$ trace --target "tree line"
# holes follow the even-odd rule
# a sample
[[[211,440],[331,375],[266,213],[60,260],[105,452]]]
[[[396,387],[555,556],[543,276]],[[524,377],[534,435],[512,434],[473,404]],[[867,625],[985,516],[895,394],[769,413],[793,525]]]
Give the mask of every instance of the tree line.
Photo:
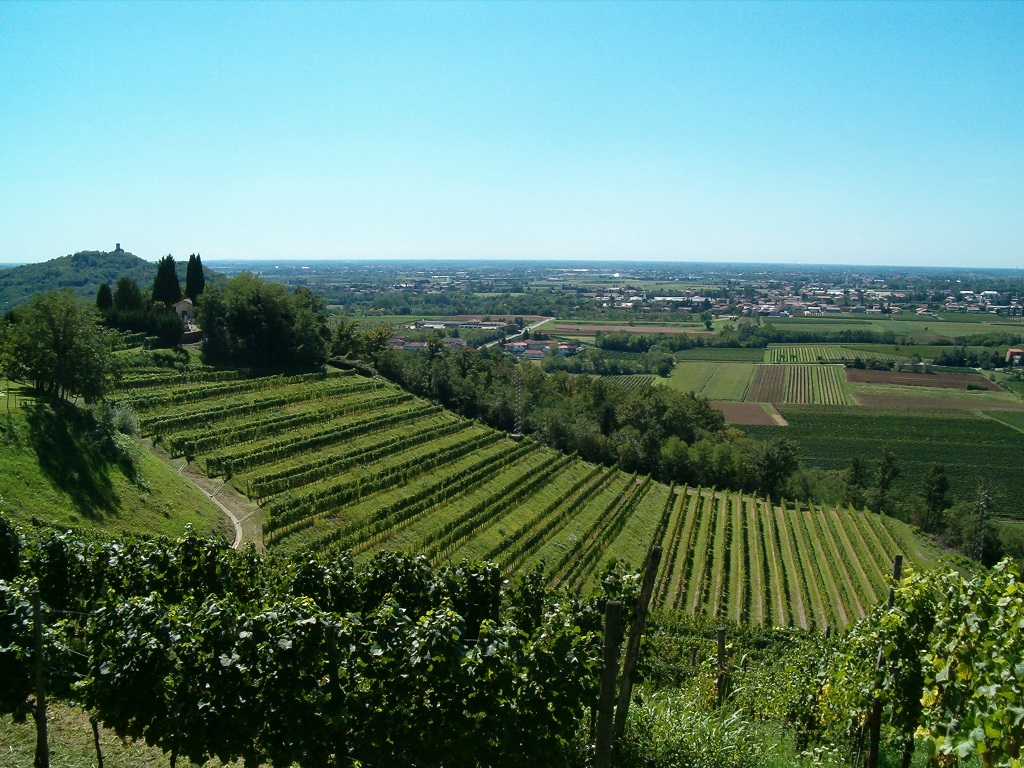
[[[664,387],[644,386],[630,390],[606,379],[557,372],[552,374],[490,349],[414,352],[384,349],[375,357],[377,371],[409,391],[442,404],[456,412],[509,432],[521,431],[542,443],[590,461],[648,475],[665,482],[729,488],[778,498],[797,464],[794,445],[783,439],[753,440],[725,426],[722,414],[711,407],[706,399]]]

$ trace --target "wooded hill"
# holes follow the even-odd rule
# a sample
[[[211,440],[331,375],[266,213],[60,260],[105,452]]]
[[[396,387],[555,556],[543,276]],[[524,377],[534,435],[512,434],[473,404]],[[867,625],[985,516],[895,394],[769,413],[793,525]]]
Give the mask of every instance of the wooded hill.
[[[147,261],[127,251],[117,250],[108,252],[98,251],[83,251],[35,264],[26,264],[0,271],[0,307],[5,311],[27,302],[37,293],[68,287],[80,298],[94,300],[100,284],[107,283],[113,287],[119,277],[130,277],[144,290],[150,288],[156,273],[156,263]],[[187,258],[178,262],[179,279],[184,282]],[[206,269],[207,277],[212,274]]]

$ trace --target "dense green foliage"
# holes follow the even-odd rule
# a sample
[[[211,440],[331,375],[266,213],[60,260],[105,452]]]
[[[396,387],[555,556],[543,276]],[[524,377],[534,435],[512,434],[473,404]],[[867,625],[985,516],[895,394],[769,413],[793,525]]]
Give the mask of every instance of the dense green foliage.
[[[150,284],[155,273],[155,265],[123,250],[109,252],[85,251],[35,264],[28,264],[0,271],[0,306],[12,308],[29,301],[36,293],[69,288],[77,298],[92,301],[96,296],[99,286],[105,283],[111,285],[121,276],[126,276],[142,284]]]
[[[647,386],[628,390],[607,379],[568,375],[564,372],[549,375],[532,365],[521,365],[497,353],[454,351],[434,355],[386,350],[377,358],[378,371],[408,390],[437,401],[462,414],[510,432],[515,430],[520,417],[526,433],[548,445],[591,461],[618,466],[628,472],[640,472],[668,482],[710,485],[777,495],[784,480],[796,468],[792,446],[778,438],[761,443],[745,439],[724,427],[723,417],[703,399],[667,388]]]
[[[82,397],[88,402],[102,398],[110,380],[112,339],[99,325],[94,307],[75,297],[68,289],[34,295],[28,305],[14,312],[0,330],[0,363],[7,378],[28,383],[45,396],[55,399]]]
[[[248,272],[218,283],[205,290],[198,314],[199,323],[204,332],[203,357],[209,363],[250,367],[290,367],[309,368],[321,366],[327,359],[330,337],[324,303],[317,295],[306,289],[298,288],[291,292],[282,285],[266,282]]]
[[[97,292],[96,299],[96,306],[99,311],[104,312],[111,309],[113,305],[113,296],[110,284],[105,282],[101,284]]]
[[[186,269],[186,274],[185,295],[195,304],[199,296],[205,290],[205,276],[200,255],[198,254],[191,254],[188,261]]]
[[[73,535],[41,530],[27,534],[19,578],[0,587],[0,711],[24,716],[31,689],[31,627],[28,591],[37,584],[46,610],[48,686],[58,695],[80,701],[109,728],[200,763],[212,757],[281,766],[332,766],[347,762],[433,766],[561,765],[595,700],[602,596],[581,604],[549,590],[536,575],[506,586],[495,568],[486,565],[433,568],[423,559],[384,554],[356,569],[348,559],[268,561],[189,534],[180,539],[86,542]],[[608,589],[623,589],[635,582],[611,579]]]
[[[172,255],[168,254],[159,260],[151,294],[153,303],[162,303],[166,306],[170,306],[181,300],[182,296],[181,288],[176,271],[176,263]]]
[[[983,576],[967,576],[954,572],[910,575],[896,590],[894,606],[879,608],[848,633],[824,649],[817,664],[817,679],[802,702],[803,716],[817,736],[831,742],[855,745],[867,722],[873,701],[879,700],[884,739],[907,751],[913,751],[916,738],[932,756],[963,758],[977,752],[988,767],[1021,768],[1024,743],[1024,664],[1024,636],[1020,631],[1024,617],[1024,593],[1018,569],[1005,561]]]
[[[916,521],[920,516],[916,506],[924,504],[925,480],[930,466],[936,463],[945,465],[948,481],[948,506],[967,505],[968,509],[977,503],[979,485],[983,480],[990,486],[993,516],[1024,517],[1024,507],[1021,503],[1019,457],[1024,446],[1024,434],[992,419],[982,418],[971,412],[929,411],[902,411],[892,408],[868,408],[842,409],[830,407],[785,407],[780,410],[789,423],[787,434],[798,447],[798,457],[804,468],[845,472],[856,459],[874,466],[886,447],[892,451],[896,465],[901,471],[888,488],[889,508],[899,515]],[[820,486],[811,491],[816,498],[836,502],[843,500],[844,488],[832,493]],[[744,426],[744,431],[756,437],[775,435],[774,428]],[[872,479],[857,484],[865,488],[874,483]]]
[[[631,352],[647,352],[653,347],[673,351],[704,347],[745,348],[765,348],[770,344],[825,343],[873,343],[894,344],[898,338],[892,331],[878,332],[871,329],[847,329],[823,332],[819,330],[807,332],[776,328],[769,322],[762,324],[744,323],[737,325],[728,324],[713,336],[681,334],[647,334],[627,332],[596,332],[595,343],[600,349]]]
[[[568,358],[551,352],[543,361],[543,369],[547,372],[565,371],[569,373],[611,376],[619,375],[652,374],[664,377],[670,375],[676,359],[670,354],[655,347],[644,353],[607,352],[599,348],[590,348]]]

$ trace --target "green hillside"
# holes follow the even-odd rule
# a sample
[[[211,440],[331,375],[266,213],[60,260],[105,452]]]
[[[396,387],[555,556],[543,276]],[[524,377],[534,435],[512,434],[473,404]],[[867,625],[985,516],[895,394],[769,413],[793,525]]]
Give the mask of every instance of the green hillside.
[[[123,250],[113,252],[84,251],[35,264],[27,264],[0,272],[0,306],[9,309],[26,302],[36,293],[67,287],[82,299],[94,299],[99,286],[106,281],[112,286],[120,276],[130,277],[144,289],[150,287],[156,272],[156,265]]]
[[[0,308],[8,310],[26,302],[36,293],[68,287],[80,298],[94,300],[100,284],[107,283],[113,287],[119,277],[125,276],[132,279],[144,290],[151,288],[156,272],[156,263],[147,261],[124,250],[109,251],[84,251],[43,262],[18,266],[0,270]],[[177,263],[179,280],[184,283],[187,257]],[[216,274],[204,268],[208,280]]]
[[[671,488],[647,478],[592,464],[526,440],[517,442],[502,433],[454,415],[383,380],[362,378],[348,372],[193,383],[156,373],[119,397],[138,412],[141,430],[175,456],[185,457],[213,476],[222,476],[264,508],[264,544],[278,552],[350,552],[362,562],[381,549],[423,553],[436,562],[485,559],[497,563],[507,576],[540,566],[555,582],[586,592],[610,558],[640,565],[652,543],[663,543],[666,563],[656,592],[656,606],[754,624],[808,627],[846,626],[882,600],[893,555],[902,551],[918,569],[934,566],[940,557],[895,520],[851,510],[785,508],[749,496],[688,487]]]
[[[124,434],[113,436],[86,412],[68,405],[57,410],[13,397],[11,411],[0,416],[0,508],[5,516],[25,526],[35,519],[60,526],[69,526],[111,534],[132,533],[180,535],[188,524],[201,533],[227,532],[223,514],[206,495]],[[10,383],[0,380],[5,396]]]

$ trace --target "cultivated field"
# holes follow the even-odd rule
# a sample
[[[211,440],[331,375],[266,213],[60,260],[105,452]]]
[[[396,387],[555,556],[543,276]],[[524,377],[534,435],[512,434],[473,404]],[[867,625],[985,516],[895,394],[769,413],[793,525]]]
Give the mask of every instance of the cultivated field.
[[[802,344],[791,344],[781,345],[771,344],[764,351],[764,363],[823,363],[849,361],[857,359],[890,361],[898,359],[901,355],[881,349],[892,349],[878,345]],[[902,356],[908,356],[921,353],[906,350]],[[870,349],[876,346],[880,349]]]
[[[745,495],[707,491],[690,491],[678,494],[668,518],[663,542],[667,559],[655,592],[657,605],[758,625],[811,627],[846,626],[884,598],[893,555],[902,551],[921,567],[932,563],[932,554],[907,545],[905,527],[870,513],[815,508],[785,509]]]
[[[764,352],[761,348],[703,347],[694,348],[675,352],[676,359],[681,362],[698,361],[733,362],[762,363],[764,356]]]
[[[675,365],[667,383],[674,388],[684,391],[692,391],[701,396],[711,400],[730,401],[744,401],[748,388],[758,366],[746,363],[714,362],[680,362]]]
[[[762,365],[757,368],[755,376],[748,390],[747,400],[756,403],[781,403],[784,397],[787,369],[786,365]]]
[[[1024,411],[985,411],[983,415],[1010,427],[1018,430],[1024,433]]]
[[[797,365],[767,364],[758,366],[746,396],[746,402],[840,405],[854,404],[847,391],[842,365]]]
[[[463,420],[388,383],[344,374],[259,378],[162,386],[156,374],[121,397],[138,411],[142,430],[174,454],[187,457],[212,475],[221,475],[263,506],[265,545],[280,552],[351,552],[358,560],[384,548],[422,553],[439,562],[466,558],[494,560],[509,575],[542,563],[552,579],[574,589],[587,590],[610,557],[640,565],[651,543],[664,540],[666,565],[656,604],[757,623],[814,626],[846,624],[880,598],[891,555],[901,549],[920,567],[931,559],[897,523],[851,511],[796,511],[772,508],[753,498],[689,488],[669,488],[647,478],[592,464]]]
[[[976,501],[979,481],[986,480],[991,486],[995,505],[1001,514],[1024,518],[1024,496],[1020,494],[1021,456],[1024,452],[1024,434],[1011,427],[969,411],[913,410],[890,408],[857,408],[782,406],[779,410],[789,423],[786,434],[798,447],[800,460],[806,466],[837,470],[846,469],[855,456],[871,463],[886,446],[893,451],[902,470],[893,491],[905,499],[921,492],[928,467],[935,462],[946,464],[952,500]],[[746,430],[758,438],[777,434],[774,428],[749,426]],[[1017,418],[1012,414],[992,412],[998,418]]]
[[[783,403],[806,404],[843,405],[852,403],[846,392],[845,379],[842,366],[790,365],[788,369]]]
[[[649,374],[632,374],[630,375],[610,375],[602,376],[601,378],[614,382],[624,387],[627,391],[631,391],[646,386],[654,384],[659,379],[655,375]]]
[[[727,424],[746,425],[762,425],[769,426],[778,424],[772,415],[768,413],[760,402],[729,402],[711,401],[711,406],[723,414]]]
[[[765,351],[764,359],[765,363],[798,363],[838,362],[844,359],[841,349],[838,345],[828,344],[821,345],[817,344],[793,344],[791,345],[769,345]]]
[[[864,369],[846,369],[846,378],[848,382],[891,384],[907,386],[918,386],[951,389],[966,389],[970,386],[996,392],[1002,391],[998,385],[981,375],[973,374],[937,374],[911,373],[895,371],[883,371]]]

